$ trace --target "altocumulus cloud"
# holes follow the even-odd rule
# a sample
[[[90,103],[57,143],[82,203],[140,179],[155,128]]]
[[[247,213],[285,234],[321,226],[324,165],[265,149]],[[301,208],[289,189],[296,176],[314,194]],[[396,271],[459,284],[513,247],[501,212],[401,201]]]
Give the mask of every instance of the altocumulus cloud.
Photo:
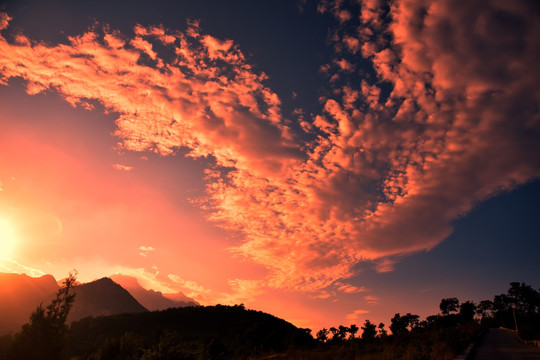
[[[186,32],[154,27],[135,26],[133,34],[121,34],[106,27],[69,38],[69,44],[40,44],[19,33],[12,42],[0,37],[0,76],[5,84],[11,77],[25,78],[29,95],[54,89],[73,105],[90,109],[89,100],[96,100],[119,115],[116,122],[120,148],[135,151],[153,151],[165,156],[174,154],[180,147],[189,149],[188,157],[211,159],[206,175],[206,197],[197,200],[210,219],[226,229],[243,232],[244,242],[231,250],[269,268],[270,272],[264,282],[237,281],[234,285],[251,293],[258,285],[312,291],[333,285],[338,291],[355,292],[362,290],[345,286],[338,281],[354,274],[354,265],[361,261],[375,261],[380,271],[391,271],[395,255],[431,249],[452,233],[451,221],[470,210],[474,203],[540,176],[537,157],[540,152],[539,73],[534,71],[539,54],[540,20],[531,2],[394,1],[389,5],[373,0],[360,3],[322,1],[319,10],[337,19],[331,38],[336,57],[320,68],[329,77],[330,96],[321,98],[322,112],[311,119],[303,118],[298,131],[282,115],[279,96],[265,85],[267,75],[255,72],[233,40],[222,40],[203,33],[197,22],[190,22]],[[358,79],[359,62],[372,64],[372,75]],[[9,15],[0,15],[0,28],[8,28]],[[358,309],[351,318],[366,312]]]

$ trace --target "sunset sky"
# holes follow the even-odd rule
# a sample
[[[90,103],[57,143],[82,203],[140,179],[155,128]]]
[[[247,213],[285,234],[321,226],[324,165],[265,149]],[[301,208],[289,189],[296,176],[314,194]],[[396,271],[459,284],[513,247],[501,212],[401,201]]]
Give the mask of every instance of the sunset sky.
[[[540,7],[536,1],[454,0],[336,1],[129,1],[5,0],[0,3],[0,272],[26,273],[35,276],[52,273],[58,280],[75,268],[83,282],[118,273],[135,276],[145,288],[171,293],[180,291],[205,305],[244,303],[246,307],[271,313],[301,327],[317,328],[362,323],[367,319],[388,324],[395,313],[435,314],[443,296],[478,301],[506,291],[510,281],[521,281],[540,288]]]

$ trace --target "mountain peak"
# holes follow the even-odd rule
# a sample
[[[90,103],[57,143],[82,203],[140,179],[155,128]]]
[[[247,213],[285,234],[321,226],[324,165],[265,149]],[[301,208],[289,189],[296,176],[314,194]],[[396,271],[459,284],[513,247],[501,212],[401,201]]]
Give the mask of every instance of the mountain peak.
[[[143,288],[138,281],[139,280],[135,277],[121,274],[115,274],[110,276],[110,280],[111,279],[122,286],[127,289],[129,288],[133,289],[138,288]]]
[[[139,303],[128,291],[108,277],[106,277],[87,283],[75,286],[74,291],[76,295],[73,307],[68,317],[68,321],[74,321],[85,317],[92,316],[108,315],[122,313],[146,312],[148,310]]]
[[[193,306],[198,306],[199,303],[180,292],[175,294],[167,294],[165,295],[158,291],[144,289],[135,277],[119,274],[117,274],[110,277],[127,290],[144,306],[148,309],[153,311],[156,310],[164,310],[170,308]]]

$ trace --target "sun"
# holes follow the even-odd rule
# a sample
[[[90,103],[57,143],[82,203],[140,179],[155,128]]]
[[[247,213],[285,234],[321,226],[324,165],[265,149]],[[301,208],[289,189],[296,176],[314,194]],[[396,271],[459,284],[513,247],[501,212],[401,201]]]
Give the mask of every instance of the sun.
[[[8,222],[3,219],[0,219],[0,259],[8,259],[11,255],[14,249],[16,241],[15,233],[12,226]]]

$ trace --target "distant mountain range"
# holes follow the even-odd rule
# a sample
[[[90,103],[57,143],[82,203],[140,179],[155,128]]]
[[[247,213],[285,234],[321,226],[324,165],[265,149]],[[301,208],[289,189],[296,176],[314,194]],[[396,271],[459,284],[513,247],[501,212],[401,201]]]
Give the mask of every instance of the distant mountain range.
[[[180,293],[172,295],[184,301],[178,301],[167,298],[160,292],[145,289],[141,287],[135,278],[122,275],[115,275],[110,278],[104,278],[87,283],[78,285],[74,288],[76,295],[75,301],[68,317],[68,322],[74,321],[91,316],[111,315],[115,314],[145,312],[170,308],[190,306],[195,306],[200,304]],[[28,322],[30,314],[41,304],[46,307],[55,296],[59,288],[58,283],[52,275],[46,275],[36,279],[24,274],[14,274],[0,273],[0,335],[10,332],[18,332],[23,323]]]
[[[144,289],[138,282],[136,278],[124,275],[113,275],[109,277],[115,282],[119,284],[133,295],[137,301],[147,309],[152,311],[159,310],[164,310],[170,308],[193,306],[201,305],[199,303],[180,292],[172,294],[164,294],[158,291]]]

